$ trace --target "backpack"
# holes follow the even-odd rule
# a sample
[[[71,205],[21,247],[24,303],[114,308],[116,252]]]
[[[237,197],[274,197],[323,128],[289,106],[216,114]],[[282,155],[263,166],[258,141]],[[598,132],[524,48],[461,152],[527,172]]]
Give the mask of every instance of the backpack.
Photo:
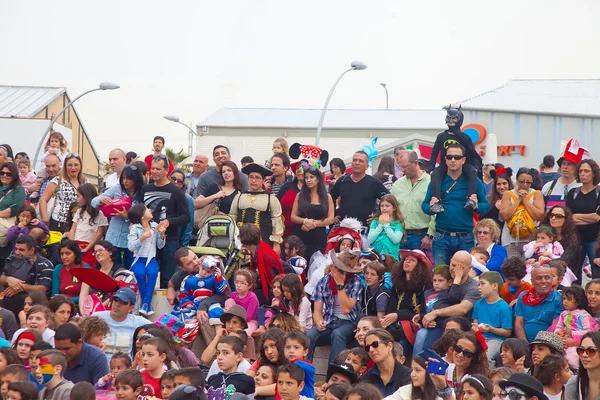
[[[510,235],[518,240],[525,239],[529,239],[535,230],[535,222],[523,204],[521,202],[513,215],[507,223],[507,227]],[[526,196],[525,200],[527,201],[531,199],[537,191],[534,190]],[[513,190],[509,192],[514,202],[518,199]]]

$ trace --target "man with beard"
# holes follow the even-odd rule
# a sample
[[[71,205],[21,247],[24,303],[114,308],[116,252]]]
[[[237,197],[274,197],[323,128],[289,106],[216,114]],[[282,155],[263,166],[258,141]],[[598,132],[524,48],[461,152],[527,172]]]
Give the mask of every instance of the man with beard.
[[[533,341],[537,333],[548,329],[563,310],[561,294],[553,288],[551,269],[547,265],[535,266],[531,272],[531,279],[533,288],[522,294],[517,301],[515,309],[515,317],[514,328],[516,336],[529,342]]]
[[[162,155],[162,151],[165,145],[165,141],[164,137],[160,136],[155,136],[153,140],[153,147],[154,153],[149,155],[145,157],[144,161],[146,164],[149,172],[151,169],[151,165],[153,161],[154,157]],[[170,175],[174,168],[172,161],[169,159],[168,175]]]
[[[213,160],[215,164],[215,168],[210,168],[203,173],[200,177],[196,191],[197,195],[202,195],[206,197],[210,196],[213,193],[207,192],[210,187],[220,183],[221,179],[221,168],[224,162],[231,161],[230,149],[223,145],[218,145],[213,148]],[[249,187],[248,184],[248,180],[245,174],[241,174],[240,177],[242,184],[243,190],[247,191]]]
[[[443,180],[447,173],[447,169],[445,161],[446,153],[449,145],[454,144],[460,144],[466,149],[465,153],[466,161],[463,167],[463,173],[467,179],[468,183],[466,201],[464,208],[472,211],[476,206],[476,202],[469,197],[477,193],[477,180],[478,174],[482,169],[482,160],[476,150],[470,137],[461,131],[461,126],[463,122],[464,118],[461,108],[452,108],[450,105],[447,110],[446,123],[449,129],[437,135],[430,158],[431,179],[432,197],[439,199],[431,208],[430,214],[437,214],[444,211],[441,185]],[[440,156],[440,163],[439,167],[434,169],[439,154]]]

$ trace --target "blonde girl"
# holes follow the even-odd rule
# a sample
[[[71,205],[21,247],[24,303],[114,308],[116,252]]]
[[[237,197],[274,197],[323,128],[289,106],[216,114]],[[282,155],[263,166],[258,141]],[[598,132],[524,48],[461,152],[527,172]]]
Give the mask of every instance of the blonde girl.
[[[287,141],[283,138],[280,137],[275,139],[272,146],[272,150],[274,154],[279,153],[289,154],[289,146]]]
[[[394,195],[388,194],[380,199],[378,211],[375,215],[371,224],[368,239],[371,246],[382,255],[386,254],[399,261],[399,252],[400,244],[404,236],[403,218],[397,201]]]

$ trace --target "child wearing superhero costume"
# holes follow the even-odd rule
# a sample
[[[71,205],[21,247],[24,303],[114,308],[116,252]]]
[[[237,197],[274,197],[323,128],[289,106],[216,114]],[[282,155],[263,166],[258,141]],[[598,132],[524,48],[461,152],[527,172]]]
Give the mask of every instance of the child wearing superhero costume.
[[[437,135],[430,158],[431,180],[432,197],[438,198],[438,202],[431,207],[431,214],[437,214],[445,211],[442,204],[443,198],[441,195],[441,184],[448,171],[445,158],[448,145],[458,143],[464,147],[466,160],[462,170],[467,180],[468,196],[466,200],[465,208],[473,210],[475,207],[475,202],[468,197],[476,193],[477,183],[477,178],[481,174],[482,166],[482,160],[476,150],[470,137],[461,131],[461,126],[464,120],[464,116],[461,110],[461,106],[454,108],[450,105],[447,110],[446,123],[449,129]],[[440,164],[436,169],[435,166],[439,153],[440,157]]]

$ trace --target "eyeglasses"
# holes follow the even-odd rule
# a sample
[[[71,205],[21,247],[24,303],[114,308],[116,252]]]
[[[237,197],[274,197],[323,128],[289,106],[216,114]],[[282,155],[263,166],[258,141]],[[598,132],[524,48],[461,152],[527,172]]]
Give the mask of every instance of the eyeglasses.
[[[171,175],[170,179],[173,183],[177,183],[181,184],[185,182],[184,181],[183,179],[179,179],[172,176]]]
[[[385,345],[383,344],[387,344],[387,342],[380,340],[376,340],[369,344],[365,344],[365,351],[368,352],[369,352],[371,347],[375,348],[376,349],[378,348],[380,344]]]
[[[598,349],[596,348],[587,348],[579,347],[575,349],[577,353],[580,357],[584,354],[591,358],[598,354]]]
[[[551,213],[550,216],[550,218],[558,219],[562,219],[566,218],[566,216],[561,214]]]
[[[522,185],[526,185],[528,186],[532,185],[533,182],[532,181],[518,180],[518,183]]]
[[[501,399],[506,400],[519,400],[523,398],[527,398],[527,395],[519,392],[515,390],[511,390],[508,392],[503,392],[499,395]]]
[[[248,285],[248,283],[243,281],[234,281],[234,283],[235,285],[246,286]]]
[[[445,158],[447,160],[460,160],[466,156],[460,155],[446,155]]]
[[[482,231],[478,230],[477,232],[476,230],[477,235],[488,235],[492,232],[488,231]]]
[[[106,249],[104,248],[100,248],[96,250],[91,254],[94,256],[95,256],[100,253],[106,251]]]
[[[261,180],[264,178],[261,176],[248,176],[248,180]]]
[[[462,353],[465,357],[469,358],[473,358],[475,355],[475,353],[471,351],[464,349],[459,345],[458,344],[454,344],[453,347],[454,352],[457,354],[458,354]]]

